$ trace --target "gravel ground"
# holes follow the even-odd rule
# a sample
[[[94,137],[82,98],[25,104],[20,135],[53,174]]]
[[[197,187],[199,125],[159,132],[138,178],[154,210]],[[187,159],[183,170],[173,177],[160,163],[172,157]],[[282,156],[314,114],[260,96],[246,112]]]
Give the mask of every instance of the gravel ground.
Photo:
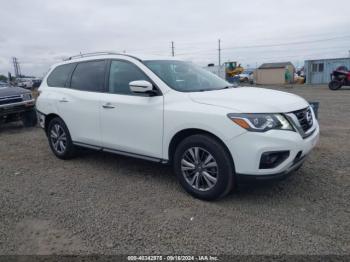
[[[286,180],[277,183],[242,187],[238,191],[219,201],[207,202],[194,199],[183,191],[169,167],[134,159],[103,153],[84,151],[80,157],[69,161],[59,160],[51,153],[43,131],[38,128],[25,129],[17,122],[0,127],[0,254],[89,254],[93,253],[114,254],[310,254],[350,254],[350,106],[350,90],[331,91],[324,87],[295,87],[291,88],[274,88],[301,95],[311,101],[320,101],[321,138],[319,143],[302,168]]]

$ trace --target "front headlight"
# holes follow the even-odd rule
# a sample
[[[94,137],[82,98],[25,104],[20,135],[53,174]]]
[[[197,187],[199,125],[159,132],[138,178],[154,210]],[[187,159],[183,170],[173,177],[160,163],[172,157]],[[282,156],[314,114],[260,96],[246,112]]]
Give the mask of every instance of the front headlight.
[[[294,129],[287,119],[286,119],[284,115],[280,114],[268,114],[264,113],[248,114],[240,114],[232,113],[227,115],[232,121],[248,131],[259,132],[265,132],[272,129],[287,130],[294,131]]]
[[[24,102],[25,101],[32,100],[32,95],[30,93],[26,93],[21,95]]]

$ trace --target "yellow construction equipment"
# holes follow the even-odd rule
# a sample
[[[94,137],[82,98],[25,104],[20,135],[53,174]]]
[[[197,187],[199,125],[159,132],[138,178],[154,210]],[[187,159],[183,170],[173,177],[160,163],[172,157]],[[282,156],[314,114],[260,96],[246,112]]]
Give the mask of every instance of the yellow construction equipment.
[[[229,61],[231,62],[225,62],[225,78],[228,79],[240,74],[244,71],[244,68],[239,63],[237,67],[237,62]]]

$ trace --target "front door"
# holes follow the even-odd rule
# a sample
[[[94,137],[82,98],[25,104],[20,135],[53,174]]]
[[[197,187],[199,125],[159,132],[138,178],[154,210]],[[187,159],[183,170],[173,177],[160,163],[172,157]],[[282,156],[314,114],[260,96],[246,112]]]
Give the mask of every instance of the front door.
[[[101,118],[101,133],[103,146],[107,149],[117,150],[123,152],[162,159],[163,124],[163,95],[151,96],[132,93],[129,88],[129,82],[137,80],[143,80],[150,81],[149,77],[137,66],[129,61],[121,60],[112,60],[110,64],[108,87],[108,92],[101,94],[100,112]]]

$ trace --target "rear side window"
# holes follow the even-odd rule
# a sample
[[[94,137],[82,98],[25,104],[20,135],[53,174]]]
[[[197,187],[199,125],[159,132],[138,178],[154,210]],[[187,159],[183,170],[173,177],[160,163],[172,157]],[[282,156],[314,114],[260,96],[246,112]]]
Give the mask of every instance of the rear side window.
[[[101,60],[97,61],[92,61],[79,63],[73,73],[71,83],[71,88],[80,90],[89,91],[102,91],[104,87],[105,68],[105,64],[106,64],[105,60]]]
[[[68,83],[68,80],[76,64],[77,63],[70,63],[72,64],[67,64],[58,66],[54,69],[48,77],[47,82],[48,86],[55,87],[66,87]]]

